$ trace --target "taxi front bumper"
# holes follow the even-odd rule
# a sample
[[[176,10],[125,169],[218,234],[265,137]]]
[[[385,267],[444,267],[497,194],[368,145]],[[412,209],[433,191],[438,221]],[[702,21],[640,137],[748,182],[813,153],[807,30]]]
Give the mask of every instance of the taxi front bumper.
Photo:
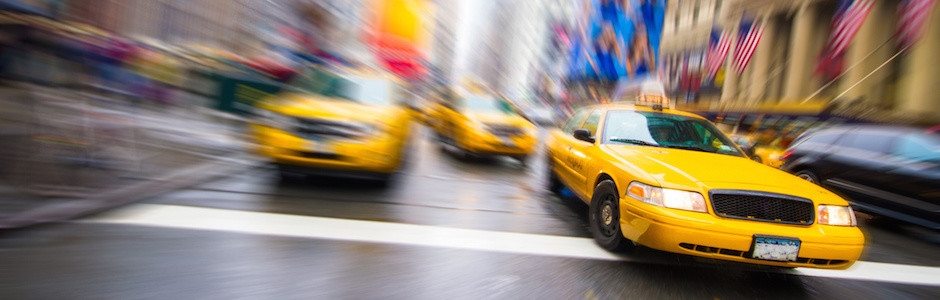
[[[402,142],[391,136],[387,136],[371,140],[358,141],[338,140],[307,140],[279,130],[268,128],[256,128],[254,133],[257,143],[256,152],[271,159],[274,163],[284,166],[290,166],[290,170],[301,171],[299,170],[318,171],[315,173],[329,173],[334,170],[337,174],[349,172],[368,174],[373,173],[385,174],[395,172],[399,167],[403,153]]]
[[[850,267],[861,255],[864,245],[864,237],[858,228],[818,225],[802,226],[720,218],[710,214],[682,211],[650,206],[631,199],[621,199],[621,231],[625,237],[647,247],[668,252],[731,261],[782,267],[805,267],[829,269],[844,269]],[[751,251],[755,235],[766,235],[798,238],[801,242],[797,261],[793,262],[770,261],[751,258]]]
[[[494,136],[468,136],[458,141],[458,145],[463,149],[470,152],[478,154],[507,155],[527,155],[532,153],[537,139],[532,135],[520,135],[502,138],[498,138]]]

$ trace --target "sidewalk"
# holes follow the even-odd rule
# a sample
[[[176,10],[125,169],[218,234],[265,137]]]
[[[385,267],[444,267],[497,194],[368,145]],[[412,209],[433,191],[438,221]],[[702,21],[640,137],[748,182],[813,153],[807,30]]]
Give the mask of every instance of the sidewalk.
[[[0,153],[0,228],[11,228],[74,217],[143,198],[168,189],[177,189],[253,165],[256,161],[245,151],[244,118],[207,108],[207,99],[187,94],[180,96],[181,105],[164,107],[147,103],[143,104],[99,94],[56,88],[30,87],[15,89],[0,89],[0,141],[4,146]]]

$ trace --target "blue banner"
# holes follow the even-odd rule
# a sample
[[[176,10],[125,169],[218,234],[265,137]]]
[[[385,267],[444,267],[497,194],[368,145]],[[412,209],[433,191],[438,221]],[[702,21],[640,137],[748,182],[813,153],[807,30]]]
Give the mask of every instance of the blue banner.
[[[658,67],[659,53],[666,0],[631,0],[626,2],[611,0],[585,0],[578,23],[570,38],[572,45],[569,51],[569,80],[591,80],[616,81],[624,79],[647,78],[655,75]]]

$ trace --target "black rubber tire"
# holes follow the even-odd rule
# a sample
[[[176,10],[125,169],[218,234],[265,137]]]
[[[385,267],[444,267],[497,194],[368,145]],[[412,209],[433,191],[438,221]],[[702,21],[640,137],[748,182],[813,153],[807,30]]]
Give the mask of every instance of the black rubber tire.
[[[547,180],[547,189],[552,193],[560,196],[563,185],[557,175],[553,170],[553,165],[552,158],[548,157],[546,162],[547,168],[548,179]]]
[[[304,174],[292,171],[287,167],[283,165],[275,164],[275,168],[280,182],[295,182],[300,181],[306,178]]]
[[[390,173],[388,174],[383,174],[376,177],[371,180],[372,185],[377,188],[387,188],[392,185],[398,175],[395,173]]]
[[[608,179],[603,181],[596,186],[590,203],[589,212],[589,222],[590,230],[595,241],[598,245],[609,251],[616,252],[622,252],[626,250],[629,240],[624,237],[620,229],[619,212],[619,198],[616,186],[613,181]],[[602,218],[606,206],[609,210],[609,219]]]
[[[813,172],[809,170],[804,169],[794,173],[796,176],[815,184],[820,185],[820,182],[818,176],[813,173]]]

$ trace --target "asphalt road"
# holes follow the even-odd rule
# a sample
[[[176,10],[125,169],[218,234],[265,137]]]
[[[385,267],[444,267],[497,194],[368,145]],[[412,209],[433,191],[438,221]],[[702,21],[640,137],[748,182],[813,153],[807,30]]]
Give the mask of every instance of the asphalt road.
[[[544,159],[534,156],[527,167],[508,159],[457,160],[423,136],[407,168],[388,189],[357,181],[317,177],[280,180],[272,169],[261,163],[221,180],[178,191],[81,220],[0,233],[0,299],[256,299],[260,298],[391,299],[735,299],[739,298],[940,299],[940,238],[938,234],[913,227],[860,218],[869,242],[863,261],[848,271],[815,272],[810,270],[779,271],[697,259],[645,249],[624,255],[609,254],[590,242],[584,205],[574,200],[557,198],[544,190]]]

